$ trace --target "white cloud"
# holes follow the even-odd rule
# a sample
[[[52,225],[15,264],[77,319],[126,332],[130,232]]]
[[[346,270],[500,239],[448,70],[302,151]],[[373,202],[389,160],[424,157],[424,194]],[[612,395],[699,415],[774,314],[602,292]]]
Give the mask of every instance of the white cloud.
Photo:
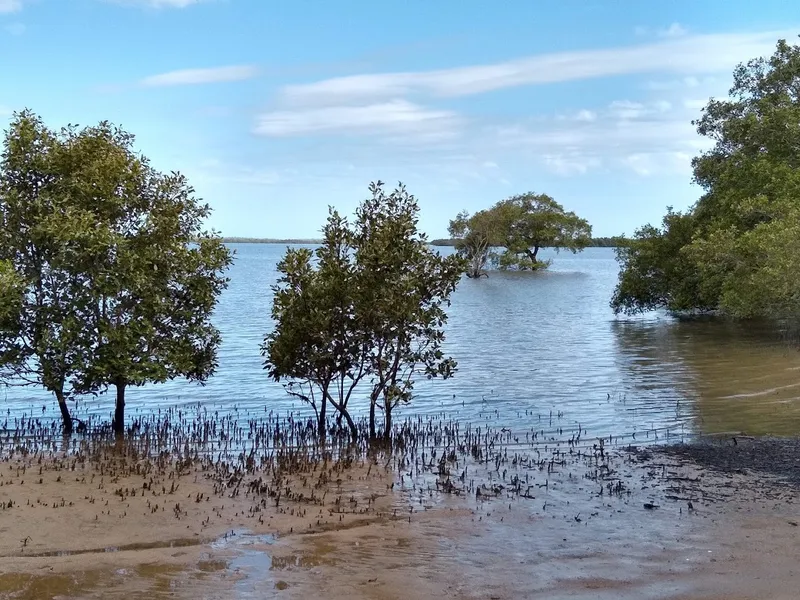
[[[654,169],[652,155],[648,154],[638,153],[627,156],[622,161],[637,174],[643,176],[648,176],[652,174]]]
[[[300,135],[341,133],[350,134],[365,134],[384,133],[405,134],[422,133],[438,137],[454,133],[453,129],[458,120],[453,112],[429,109],[405,100],[398,99],[362,106],[333,106],[268,112],[259,116],[255,132],[262,135],[274,137],[283,137]]]
[[[250,79],[258,76],[258,70],[255,66],[242,65],[221,67],[178,70],[146,77],[140,83],[145,86],[150,87],[202,84],[240,81]]]
[[[590,170],[599,167],[601,163],[600,159],[596,157],[582,156],[578,154],[545,154],[542,158],[547,168],[557,174],[562,175],[568,175],[585,174]]]
[[[6,106],[2,105],[0,105],[0,118],[6,118],[10,117],[13,113],[12,109]]]
[[[153,9],[174,8],[180,9],[215,0],[104,0],[107,2],[127,6]]]
[[[17,12],[22,10],[22,0],[0,0],[0,14],[7,14]]]
[[[476,146],[500,156],[512,154],[537,163],[557,175],[574,176],[599,170],[610,171],[623,169],[644,177],[660,173],[686,173],[693,155],[709,146],[708,141],[698,137],[690,120],[696,116],[696,111],[689,111],[681,102],[677,105],[660,99],[645,102],[618,100],[603,108],[592,108],[595,119],[591,121],[566,120],[557,116],[533,119],[528,122],[490,129],[485,137],[474,141]]]
[[[634,119],[640,117],[646,112],[646,108],[642,103],[625,100],[619,100],[611,103],[609,109],[614,115],[621,119]]]
[[[671,38],[684,36],[689,32],[677,22],[673,22],[668,28],[660,30],[658,32],[659,37]]]
[[[316,136],[313,148],[303,147],[309,161],[369,164],[378,156],[396,167],[445,173],[462,181],[478,178],[499,182],[499,177],[530,170],[533,165],[561,176],[577,176],[593,172],[633,174],[642,178],[670,172],[685,178],[692,158],[711,144],[699,136],[691,122],[710,95],[725,94],[735,64],[771,52],[780,33],[693,35],[669,27],[670,37],[638,46],[534,56],[490,65],[466,66],[435,71],[360,74],[286,86],[275,97],[272,106],[257,117],[254,132],[268,137]],[[573,106],[550,114],[534,113],[527,119],[490,115],[483,110],[470,115],[468,102],[458,112],[448,104],[448,98],[471,95],[512,87],[623,75],[640,75],[636,84],[622,87],[626,96],[609,103]]]
[[[428,94],[436,96],[463,96],[518,86],[542,84],[628,74],[667,73],[691,76],[729,70],[738,62],[770,52],[777,38],[794,35],[775,31],[760,33],[691,35],[648,44],[605,49],[545,54],[499,63],[430,71],[351,75],[310,83],[285,86],[282,97],[289,102],[311,105],[352,104],[369,100],[403,97],[413,94]]]
[[[683,106],[686,108],[694,111],[698,111],[706,106],[709,100],[701,98],[696,99],[687,99],[683,101]]]

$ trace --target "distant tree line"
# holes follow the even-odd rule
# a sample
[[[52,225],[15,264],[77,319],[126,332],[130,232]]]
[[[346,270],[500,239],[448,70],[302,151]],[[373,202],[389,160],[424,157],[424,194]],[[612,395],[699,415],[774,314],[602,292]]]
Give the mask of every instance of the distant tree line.
[[[613,237],[591,237],[585,247],[616,247],[628,239],[623,236],[615,236]],[[430,241],[431,245],[439,247],[452,247],[456,246],[459,240],[455,238],[436,238]]]
[[[297,239],[291,238],[287,239],[275,238],[262,238],[240,237],[222,237],[221,240],[224,243],[232,243],[244,244],[248,243],[259,244],[274,244],[297,245],[314,245],[319,244],[323,241],[320,239]]]

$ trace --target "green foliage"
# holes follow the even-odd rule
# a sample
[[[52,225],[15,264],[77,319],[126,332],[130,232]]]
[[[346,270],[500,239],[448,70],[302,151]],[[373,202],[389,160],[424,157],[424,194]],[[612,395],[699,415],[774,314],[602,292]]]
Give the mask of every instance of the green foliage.
[[[585,248],[591,238],[591,226],[573,212],[566,212],[562,206],[549,196],[530,192],[503,200],[493,208],[499,222],[500,243],[505,249],[499,258],[500,269],[515,268],[522,270],[534,270],[546,267],[549,263],[538,260],[538,252],[542,248],[566,249],[575,253]]]
[[[710,307],[706,305],[698,307],[698,300],[702,295],[699,289],[703,283],[692,261],[683,250],[691,242],[694,229],[693,215],[673,212],[669,207],[660,229],[650,225],[643,226],[635,232],[633,238],[620,241],[616,248],[617,260],[626,267],[621,271],[619,282],[615,290],[612,305],[616,311],[631,314],[665,307],[672,311],[685,311]]]
[[[0,258],[11,263],[24,288],[18,330],[3,341],[19,358],[19,374],[56,394],[68,430],[70,425],[66,399],[76,394],[97,393],[114,384],[117,388],[115,427],[121,432],[124,418],[124,390],[128,386],[180,377],[204,381],[214,369],[219,336],[209,319],[219,293],[228,284],[223,275],[232,258],[217,236],[204,232],[201,226],[210,209],[197,201],[182,175],[159,173],[132,150],[133,136],[105,122],[81,130],[70,126],[57,133],[47,129],[37,116],[28,111],[16,115],[6,135],[0,179],[0,214],[4,223],[0,240]]]
[[[372,379],[371,412],[376,405],[384,410],[384,436],[390,436],[392,410],[399,404],[408,402],[412,396],[415,374],[421,374],[430,379],[435,377],[448,378],[455,372],[457,362],[443,354],[441,347],[444,340],[443,327],[447,320],[446,308],[465,268],[464,260],[457,256],[443,257],[429,247],[426,237],[418,231],[418,206],[415,197],[409,194],[402,184],[390,193],[385,193],[381,181],[370,185],[372,196],[359,207],[355,226],[355,240],[359,302],[359,321],[370,339],[368,368]],[[371,434],[374,438],[374,419],[371,419]]]
[[[499,235],[497,228],[498,223],[492,210],[482,210],[471,216],[465,211],[460,212],[455,219],[450,222],[448,229],[449,234],[455,239],[455,246],[460,256],[464,258],[467,264],[466,273],[469,278],[477,278],[487,275],[485,269],[492,246],[498,243]]]
[[[770,59],[756,59],[737,67],[728,100],[710,100],[696,124],[699,133],[714,141],[714,148],[693,159],[694,179],[704,190],[704,194],[682,220],[680,232],[673,235],[667,229],[659,235],[638,235],[620,256],[622,269],[612,305],[617,311],[632,312],[662,307],[673,311],[714,310],[736,317],[777,317],[796,316],[800,305],[800,286],[796,283],[800,257],[796,238],[800,216],[800,93],[800,48],[781,40]]]
[[[323,244],[314,251],[307,249],[288,249],[278,265],[279,279],[273,290],[272,314],[274,329],[265,339],[262,350],[268,375],[276,381],[286,381],[285,387],[290,394],[310,404],[317,415],[319,435],[324,436],[328,402],[332,405],[355,434],[355,427],[348,410],[348,405],[354,391],[367,373],[366,351],[368,338],[360,328],[355,311],[358,299],[355,277],[355,262],[352,232],[346,220],[332,209],[323,230]]]
[[[279,265],[280,278],[274,289],[273,310],[274,330],[266,336],[262,351],[268,373],[275,381],[285,381],[288,392],[311,404],[317,413],[319,430],[325,434],[325,408],[329,402],[347,423],[354,437],[358,432],[349,412],[349,403],[360,383],[370,381],[371,435],[375,435],[374,407],[385,410],[385,436],[390,436],[392,408],[411,398],[415,373],[431,377],[451,377],[456,363],[441,351],[447,317],[445,310],[464,265],[458,257],[443,257],[428,247],[427,241],[417,228],[417,202],[401,185],[391,193],[384,192],[381,181],[370,185],[372,197],[360,204],[353,225],[332,210],[323,232],[323,244],[313,252],[306,249],[289,249]]]
[[[448,231],[455,240],[455,246],[468,263],[467,274],[471,279],[486,275],[485,266],[491,259],[499,269],[534,270],[546,268],[551,263],[538,259],[538,253],[543,248],[566,249],[575,253],[587,247],[591,241],[591,225],[573,212],[568,212],[550,196],[530,192],[500,201],[491,208],[471,215],[463,211],[451,222]],[[493,253],[491,248],[502,248],[502,252]]]
[[[23,283],[14,270],[12,263],[0,261],[0,382],[5,382],[17,372],[21,366],[20,359],[16,352],[16,345],[8,342],[15,338],[20,328],[20,320],[23,303]]]

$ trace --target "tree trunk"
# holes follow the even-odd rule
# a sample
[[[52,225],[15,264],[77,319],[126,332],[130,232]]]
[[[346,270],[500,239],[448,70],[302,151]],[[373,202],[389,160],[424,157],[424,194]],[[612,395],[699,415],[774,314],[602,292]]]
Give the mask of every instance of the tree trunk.
[[[327,403],[327,399],[324,394],[321,401],[321,407],[318,416],[318,436],[321,440],[325,439],[326,435],[326,421]]]
[[[125,394],[126,383],[122,380],[118,380],[115,385],[116,387],[116,398],[114,418],[112,422],[112,428],[115,434],[120,435],[124,434]]]
[[[345,410],[340,411],[340,416],[342,416],[346,421],[350,430],[351,436],[353,442],[357,441],[358,435],[358,431],[356,426],[349,412],[345,408]]]
[[[369,433],[370,443],[376,439],[376,398],[371,394],[370,401],[369,426]]]
[[[391,401],[387,400],[385,404],[385,426],[383,434],[387,446],[391,444],[392,434],[392,407]]]
[[[54,392],[58,403],[62,418],[62,424],[64,435],[71,435],[73,431],[73,421],[62,390],[58,390]]]

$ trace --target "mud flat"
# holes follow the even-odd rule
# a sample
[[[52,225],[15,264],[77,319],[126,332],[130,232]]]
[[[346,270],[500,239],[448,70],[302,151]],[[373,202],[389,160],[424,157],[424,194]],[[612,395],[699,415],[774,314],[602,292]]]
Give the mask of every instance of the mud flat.
[[[490,429],[475,430],[444,421],[418,424],[399,431],[393,453],[313,441],[302,424],[225,424],[225,435],[191,436],[203,424],[156,426],[119,443],[97,435],[64,444],[43,434],[5,434],[0,465],[0,598],[565,598],[796,599],[800,583],[800,513],[797,503],[800,444],[795,440],[736,439],[654,448],[606,448],[601,440]]]

